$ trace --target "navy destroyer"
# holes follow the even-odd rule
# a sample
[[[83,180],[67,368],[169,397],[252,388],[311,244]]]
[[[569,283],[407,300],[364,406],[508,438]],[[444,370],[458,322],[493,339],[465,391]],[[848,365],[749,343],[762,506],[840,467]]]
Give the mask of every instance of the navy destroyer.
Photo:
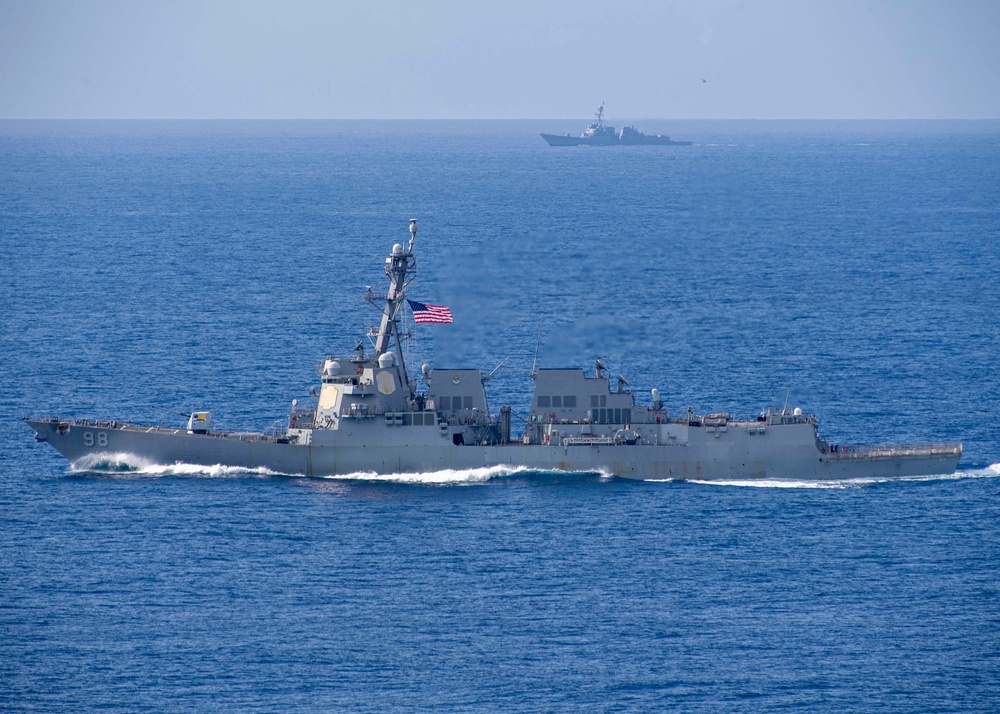
[[[426,311],[438,308],[406,300],[407,289],[415,275],[416,220],[411,220],[409,242],[394,244],[384,266],[389,291],[381,295],[369,288],[363,297],[382,311],[379,326],[348,355],[325,358],[309,405],[293,402],[286,426],[268,433],[213,430],[211,412],[191,412],[184,429],[102,420],[24,417],[37,436],[82,468],[94,463],[136,460],[156,464],[221,465],[312,476],[374,472],[379,474],[416,473],[501,466],[513,470],[597,473],[632,479],[776,479],[817,480],[947,474],[955,470],[962,452],[961,443],[835,447],[819,436],[816,417],[797,408],[766,411],[752,418],[738,419],[727,413],[668,413],[656,388],[650,391],[648,404],[640,404],[621,377],[614,385],[600,359],[589,374],[583,369],[534,369],[530,372],[534,388],[523,434],[512,434],[510,405],[492,413],[484,387],[490,376],[477,369],[421,366],[418,377],[411,376],[404,358],[401,323],[407,305]],[[449,320],[439,307],[430,320]]]
[[[604,107],[602,103],[596,115],[595,121],[590,124],[580,136],[548,134],[542,132],[541,137],[551,146],[614,146],[637,145],[692,145],[690,141],[673,141],[669,136],[661,135],[648,135],[638,131],[634,126],[625,126],[619,131],[614,127],[604,123]]]

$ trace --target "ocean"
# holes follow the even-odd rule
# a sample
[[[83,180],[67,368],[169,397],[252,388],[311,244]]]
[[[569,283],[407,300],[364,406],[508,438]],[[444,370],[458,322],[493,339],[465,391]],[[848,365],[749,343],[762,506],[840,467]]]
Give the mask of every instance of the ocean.
[[[691,147],[548,148],[537,133],[577,129],[559,122],[7,122],[0,122],[0,704],[5,711],[616,711],[996,712],[1000,707],[1000,322],[1000,122],[645,122],[640,128],[695,142]],[[964,454],[955,476],[839,482],[632,482],[594,474],[512,473],[500,470],[322,478],[180,464],[75,470],[19,420],[28,413],[180,424],[178,413],[207,408],[221,428],[262,430],[283,422],[293,398],[306,402],[324,356],[348,353],[379,315],[361,299],[366,285],[384,286],[381,264],[417,217],[418,276],[409,296],[453,309],[453,325],[415,327],[408,364],[492,369],[509,357],[486,386],[491,408],[527,412],[535,354],[541,367],[593,367],[598,357],[647,404],[655,386],[671,411],[756,413],[785,403],[818,414],[821,436],[840,444],[963,441]]]

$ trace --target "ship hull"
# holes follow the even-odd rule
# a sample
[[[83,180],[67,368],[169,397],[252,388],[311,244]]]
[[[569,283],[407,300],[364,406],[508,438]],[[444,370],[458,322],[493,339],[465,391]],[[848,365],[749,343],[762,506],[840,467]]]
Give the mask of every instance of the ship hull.
[[[888,447],[870,452],[826,453],[803,439],[804,432],[793,427],[772,427],[766,438],[734,430],[724,439],[693,429],[684,443],[656,444],[557,444],[455,445],[428,429],[416,439],[369,424],[355,427],[360,432],[382,433],[382,437],[366,440],[365,445],[338,443],[343,437],[335,431],[311,430],[302,433],[305,443],[290,443],[260,434],[193,434],[184,430],[93,422],[68,422],[51,419],[26,419],[40,441],[45,441],[79,468],[100,468],[102,462],[134,461],[162,465],[181,463],[211,467],[217,465],[309,476],[332,476],[363,472],[386,474],[505,467],[509,469],[602,474],[636,480],[679,479],[710,480],[824,480],[908,477],[954,473],[961,454],[961,445],[946,444],[916,447]]]
[[[618,138],[609,139],[602,137],[590,137],[563,135],[556,135],[541,133],[542,138],[551,146],[611,146],[662,145],[683,146],[689,146],[693,142],[673,141],[669,137],[659,136],[650,136]]]

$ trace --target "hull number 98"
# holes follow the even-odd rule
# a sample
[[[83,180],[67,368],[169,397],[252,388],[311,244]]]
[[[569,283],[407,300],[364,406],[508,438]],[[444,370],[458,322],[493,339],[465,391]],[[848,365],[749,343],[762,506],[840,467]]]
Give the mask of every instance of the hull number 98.
[[[95,440],[95,433],[86,430],[83,435],[84,445],[88,447],[94,447],[95,445],[99,447],[108,447],[108,436],[106,432],[98,432]]]

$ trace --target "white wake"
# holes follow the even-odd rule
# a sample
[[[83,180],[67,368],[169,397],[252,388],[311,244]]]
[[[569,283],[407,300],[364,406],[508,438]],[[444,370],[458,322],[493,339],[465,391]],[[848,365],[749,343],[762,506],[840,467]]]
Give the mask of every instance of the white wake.
[[[524,466],[494,466],[468,469],[448,469],[430,472],[380,474],[373,472],[358,472],[349,474],[325,476],[326,479],[437,485],[467,485],[482,484],[497,479],[507,478],[513,476],[535,476],[572,475],[568,472],[532,469]],[[599,474],[604,478],[606,474]]]
[[[959,470],[952,474],[946,474],[915,476],[859,478],[835,480],[754,479],[716,480],[692,480],[688,482],[703,485],[766,488],[831,489],[840,489],[859,488],[882,483],[911,482],[924,482],[982,478],[1000,478],[1000,463],[996,463],[981,469]]]
[[[71,473],[95,473],[110,476],[128,477],[197,476],[215,478],[233,478],[251,476],[284,476],[305,478],[305,474],[283,473],[262,467],[252,468],[216,464],[211,466],[186,463],[160,464],[130,453],[103,453],[84,457],[71,464]],[[542,477],[584,475],[584,472],[566,472],[534,469],[523,466],[504,465],[469,469],[447,469],[438,471],[382,474],[371,472],[359,472],[336,475],[316,476],[322,479],[432,485],[474,485],[515,476]],[[903,477],[881,477],[834,480],[759,479],[689,480],[686,482],[701,485],[758,488],[823,489],[850,489],[891,482],[919,482],[1000,477],[1000,462],[981,469],[959,470],[952,474]],[[585,472],[598,474],[602,481],[612,479],[612,474],[603,472]],[[681,482],[677,479],[648,479],[652,482]]]
[[[287,475],[294,476],[298,474],[283,474],[263,467],[253,468],[229,466],[218,464],[210,466],[186,463],[160,464],[136,455],[127,453],[103,453],[83,457],[72,463],[70,469],[74,473],[97,473],[105,475],[134,477],[139,476],[199,476],[219,478],[250,476],[272,476]]]
[[[216,478],[232,478],[248,476],[286,476],[300,478],[308,478],[303,474],[277,472],[263,467],[253,468],[221,465],[206,465],[186,463],[161,464],[133,454],[125,453],[103,453],[84,457],[71,464],[71,473],[87,473],[123,477],[198,476]],[[492,480],[516,476],[539,476],[570,475],[564,472],[539,470],[521,466],[495,466],[490,467],[467,469],[450,469],[428,472],[380,474],[373,472],[359,472],[344,474],[315,476],[320,479],[437,485],[466,485],[487,483]],[[609,474],[599,474],[604,478],[609,478]]]

